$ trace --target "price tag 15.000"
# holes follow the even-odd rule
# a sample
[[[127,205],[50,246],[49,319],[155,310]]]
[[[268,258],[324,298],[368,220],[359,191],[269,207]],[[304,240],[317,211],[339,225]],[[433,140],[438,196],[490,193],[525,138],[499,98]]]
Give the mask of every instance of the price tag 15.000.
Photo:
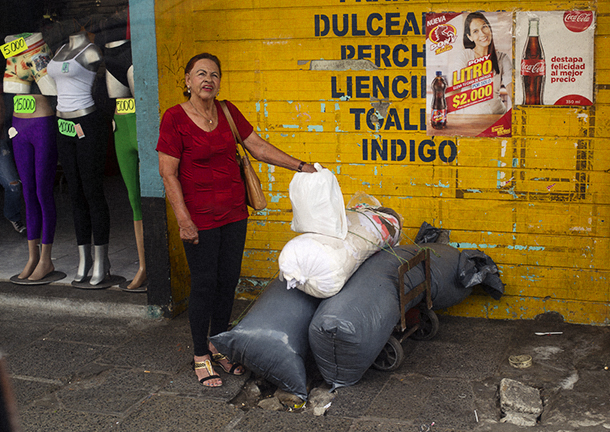
[[[14,113],[34,113],[36,110],[36,101],[34,97],[29,95],[15,95],[14,98]]]
[[[24,38],[20,36],[20,38],[14,40],[10,42],[4,44],[0,46],[0,49],[5,58],[7,59],[20,53],[27,50],[28,48]]]

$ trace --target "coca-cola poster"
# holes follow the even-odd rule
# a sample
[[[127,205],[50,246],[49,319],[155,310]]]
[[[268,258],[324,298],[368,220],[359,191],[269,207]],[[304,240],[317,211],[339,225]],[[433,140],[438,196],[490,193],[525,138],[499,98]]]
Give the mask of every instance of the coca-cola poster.
[[[516,68],[515,79],[515,105],[572,105],[585,106],[593,104],[594,48],[595,16],[594,11],[552,11],[548,12],[517,12],[515,32],[515,64]]]
[[[434,13],[426,14],[426,18],[427,134],[433,136],[456,136],[507,137],[511,136],[512,89],[513,71],[512,40],[513,16],[508,12],[466,12],[462,13]]]

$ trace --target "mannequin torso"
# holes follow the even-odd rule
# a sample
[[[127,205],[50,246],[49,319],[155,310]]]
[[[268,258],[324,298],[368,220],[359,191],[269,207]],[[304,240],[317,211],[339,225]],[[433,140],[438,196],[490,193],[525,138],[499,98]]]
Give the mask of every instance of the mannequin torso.
[[[102,60],[102,54],[100,49],[90,42],[85,32],[79,32],[69,37],[69,43],[60,48],[47,67],[48,73],[54,78],[57,85],[58,97],[57,116],[64,119],[69,119],[84,116],[96,110],[92,94],[92,86],[99,66]]]
[[[98,68],[102,60],[102,52],[98,47],[90,42],[84,31],[73,35],[69,36],[69,43],[61,47],[53,58],[53,60],[58,62],[70,60],[78,56],[75,60],[85,68],[91,71],[97,71]],[[81,52],[86,46],[88,48],[81,53]]]

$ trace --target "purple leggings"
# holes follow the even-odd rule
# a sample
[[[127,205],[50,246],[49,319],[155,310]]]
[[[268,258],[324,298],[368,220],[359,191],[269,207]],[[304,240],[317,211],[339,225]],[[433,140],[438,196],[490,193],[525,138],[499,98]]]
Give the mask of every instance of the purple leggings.
[[[35,118],[23,118],[13,117],[12,126],[19,132],[13,139],[13,151],[16,164],[23,187],[23,194],[26,206],[26,213],[27,235],[28,240],[41,239],[41,244],[53,244],[57,218],[53,191],[58,157],[56,141],[56,120],[54,116]]]

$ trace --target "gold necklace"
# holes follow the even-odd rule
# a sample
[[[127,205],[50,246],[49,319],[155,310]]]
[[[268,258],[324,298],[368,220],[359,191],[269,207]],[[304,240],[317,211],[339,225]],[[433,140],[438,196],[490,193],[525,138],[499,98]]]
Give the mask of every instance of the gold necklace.
[[[192,102],[190,98],[189,101],[189,102],[194,109],[195,109],[197,113],[209,122],[209,124],[213,124],[213,119],[210,119],[203,115]]]

